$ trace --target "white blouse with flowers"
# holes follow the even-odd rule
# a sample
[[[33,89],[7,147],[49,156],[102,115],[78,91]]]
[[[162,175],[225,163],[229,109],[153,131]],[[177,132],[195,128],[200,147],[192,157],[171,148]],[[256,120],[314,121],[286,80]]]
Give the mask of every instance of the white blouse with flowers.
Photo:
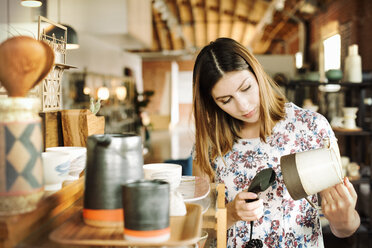
[[[226,202],[231,202],[239,192],[248,188],[253,177],[260,171],[266,168],[272,168],[277,174],[276,182],[265,191],[259,194],[259,198],[264,200],[264,214],[259,220],[254,221],[253,238],[262,240],[264,247],[288,248],[299,247],[324,247],[318,211],[311,206],[305,199],[295,201],[290,196],[284,184],[280,166],[280,157],[292,153],[321,148],[325,138],[330,138],[331,142],[336,142],[335,136],[326,118],[317,113],[302,109],[292,103],[285,103],[286,117],[275,125],[271,136],[267,137],[266,143],[258,139],[240,139],[234,144],[233,149],[224,156],[227,167],[219,157],[211,164],[216,171],[215,182],[224,183],[226,188]],[[228,248],[243,247],[248,243],[250,234],[250,222],[238,221],[228,230]],[[310,197],[315,204],[318,200],[316,196]]]

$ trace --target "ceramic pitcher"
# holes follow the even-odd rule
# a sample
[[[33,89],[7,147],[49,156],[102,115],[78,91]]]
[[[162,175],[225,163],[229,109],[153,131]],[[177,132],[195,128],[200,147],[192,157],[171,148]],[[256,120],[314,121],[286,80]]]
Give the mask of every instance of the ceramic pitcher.
[[[0,98],[0,215],[8,215],[25,213],[34,210],[44,193],[43,170],[42,166],[41,153],[43,149],[41,127],[41,119],[38,114],[40,107],[40,99],[36,98],[12,97]]]
[[[280,163],[284,181],[289,193],[294,200],[298,200],[317,193],[327,188],[343,182],[343,178],[341,160],[338,150],[330,145],[329,140],[325,140],[326,144],[328,143],[325,147],[317,149],[281,156]]]
[[[93,135],[88,137],[87,142],[87,162],[85,180],[84,202],[83,217],[86,224],[101,227],[109,227],[118,226],[122,227],[123,223],[123,215],[122,202],[121,185],[125,183],[129,180],[143,179],[143,170],[142,141],[141,137],[134,134],[106,134],[102,135]]]

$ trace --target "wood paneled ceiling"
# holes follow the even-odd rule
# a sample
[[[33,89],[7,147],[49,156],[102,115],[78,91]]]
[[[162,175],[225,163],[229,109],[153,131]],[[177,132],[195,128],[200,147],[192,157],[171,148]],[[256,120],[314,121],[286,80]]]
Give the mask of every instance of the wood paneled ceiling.
[[[153,44],[152,48],[146,51],[133,51],[136,52],[161,52],[164,54],[193,54],[205,45],[219,37],[229,37],[234,39],[251,49],[254,53],[259,54],[270,53],[274,45],[278,42],[282,42],[287,40],[290,34],[298,31],[298,26],[299,20],[308,20],[322,8],[332,0],[213,0],[152,0],[153,32]]]

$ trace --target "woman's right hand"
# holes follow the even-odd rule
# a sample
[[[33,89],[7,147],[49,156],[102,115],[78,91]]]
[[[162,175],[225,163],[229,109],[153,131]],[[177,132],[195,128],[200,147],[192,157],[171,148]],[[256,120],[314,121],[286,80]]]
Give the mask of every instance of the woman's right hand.
[[[255,193],[243,191],[237,194],[234,200],[226,205],[227,209],[227,223],[228,227],[232,226],[235,222],[240,220],[250,222],[258,219],[263,216],[263,199],[254,200],[258,197]],[[245,201],[250,199],[255,201],[247,203]]]

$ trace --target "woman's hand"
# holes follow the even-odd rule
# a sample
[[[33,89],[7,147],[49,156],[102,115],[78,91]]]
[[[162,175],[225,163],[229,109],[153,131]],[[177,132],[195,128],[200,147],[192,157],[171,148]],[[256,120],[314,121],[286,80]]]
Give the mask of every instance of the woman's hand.
[[[360,224],[360,219],[359,215],[355,209],[356,204],[357,200],[357,195],[353,186],[346,177],[343,184],[339,184],[325,190],[320,193],[322,200],[321,204],[323,212],[325,216],[328,220],[333,234],[339,238],[346,237],[350,236],[356,231]]]
[[[244,221],[253,221],[259,219],[263,214],[263,199],[257,199],[257,195],[255,193],[247,192],[241,192],[236,195],[234,200],[226,205],[227,209],[227,226],[229,227],[233,225],[237,221],[243,220]],[[245,202],[249,199],[256,200],[248,203]]]

